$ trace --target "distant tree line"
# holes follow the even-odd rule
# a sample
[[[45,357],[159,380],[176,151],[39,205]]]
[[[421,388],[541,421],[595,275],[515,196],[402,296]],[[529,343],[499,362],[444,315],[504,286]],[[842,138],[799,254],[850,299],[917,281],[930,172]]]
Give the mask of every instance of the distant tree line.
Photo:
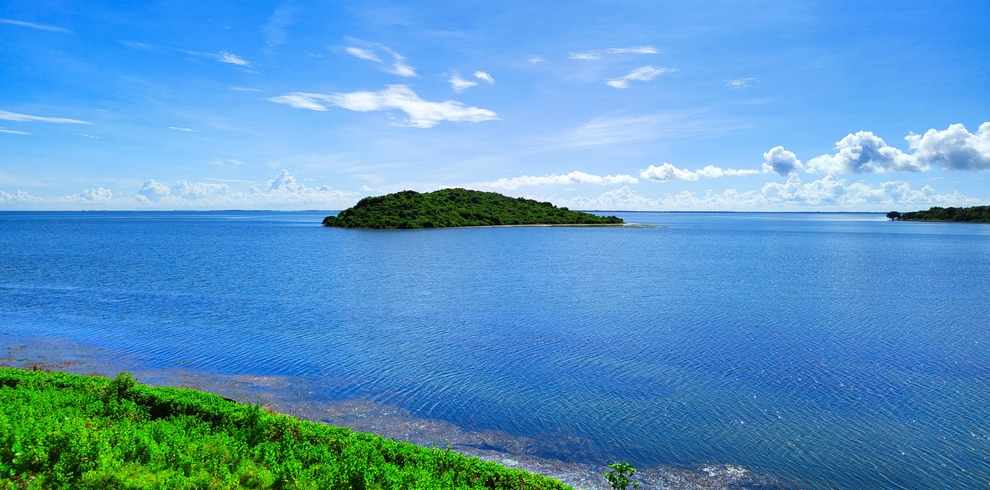
[[[892,211],[887,214],[887,217],[892,220],[909,221],[934,221],[957,222],[975,222],[990,223],[990,206],[973,206],[975,207],[961,208],[949,207],[945,208],[939,207],[933,207],[926,211],[921,211],[900,213],[896,211]]]
[[[327,216],[322,224],[333,227],[388,229],[461,227],[472,226],[557,224],[562,225],[622,224],[623,220],[614,216],[603,217],[583,212],[572,211],[565,207],[557,207],[550,203],[521,198],[512,198],[497,193],[477,191],[455,188],[426,193],[406,191],[380,196],[364,198],[354,206],[341,212],[336,216]]]

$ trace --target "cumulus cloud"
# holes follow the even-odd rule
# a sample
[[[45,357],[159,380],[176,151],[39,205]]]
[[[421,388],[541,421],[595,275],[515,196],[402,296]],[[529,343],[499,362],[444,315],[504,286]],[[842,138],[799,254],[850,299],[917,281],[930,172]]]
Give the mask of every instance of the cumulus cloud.
[[[471,107],[456,101],[435,102],[423,100],[406,85],[390,85],[386,89],[376,92],[363,91],[347,93],[321,94],[297,92],[267,99],[273,102],[284,104],[297,108],[319,111],[327,111],[326,104],[358,112],[384,111],[397,109],[406,113],[408,117],[406,123],[411,126],[426,129],[434,126],[443,121],[458,122],[479,122],[499,119],[495,112],[486,109]]]
[[[699,179],[699,174],[686,170],[679,169],[673,165],[666,162],[659,166],[650,165],[647,169],[641,170],[640,177],[645,179],[659,182],[672,180],[676,179],[688,181],[695,181]]]
[[[404,77],[416,77],[417,75],[414,67],[410,66],[405,62],[406,58],[398,53],[384,46],[375,44],[367,48],[360,48],[351,46],[344,49],[346,52],[357,58],[375,62],[382,65],[382,69],[389,73]],[[376,53],[376,48],[392,56],[392,64],[385,63]]]
[[[478,82],[469,81],[462,78],[459,73],[455,71],[451,77],[448,81],[453,89],[458,92],[460,92],[468,88],[478,85]]]
[[[113,194],[111,190],[101,187],[86,189],[79,193],[60,197],[53,199],[54,202],[61,204],[88,204],[105,205],[113,202]]]
[[[782,175],[786,175],[800,171],[804,168],[801,162],[794,153],[787,150],[782,146],[777,146],[763,154],[765,160],[762,167],[764,173],[776,173]]]
[[[346,207],[353,204],[358,193],[336,191],[330,186],[307,187],[285,169],[262,186],[253,186],[244,191],[234,192],[226,183],[208,183],[179,180],[173,187],[154,180],[147,180],[136,195],[137,203],[154,204],[159,208],[254,209],[278,209],[308,207],[320,207],[327,209]]]
[[[896,148],[888,145],[879,137],[868,131],[861,131],[854,134],[850,134],[835,144],[836,153],[832,155],[822,155],[809,160],[807,166],[809,172],[814,173],[836,174],[845,173],[878,173],[890,171],[903,171],[918,172],[928,170],[929,166]]]
[[[641,178],[657,182],[663,182],[673,180],[697,181],[701,177],[712,179],[733,176],[746,176],[761,173],[757,170],[751,169],[724,169],[712,165],[693,171],[685,169],[680,169],[673,165],[666,162],[659,166],[651,165],[647,169],[639,171]]]
[[[476,71],[474,74],[475,77],[481,80],[483,80],[489,83],[490,84],[494,84],[494,80],[492,76],[486,72],[482,71]]]
[[[751,83],[757,81],[757,77],[747,77],[747,78],[728,80],[724,81],[725,85],[730,88],[737,89],[747,88],[751,86]]]
[[[961,124],[952,124],[945,130],[930,129],[922,135],[910,134],[905,138],[909,144],[910,148],[916,152],[912,155],[921,165],[939,165],[949,170],[968,170],[973,171],[990,170],[990,122],[983,122],[975,134],[971,133]]]
[[[42,122],[58,124],[76,124],[91,125],[94,123],[80,120],[65,118],[36,116],[17,113],[0,110],[0,120],[6,120],[18,122]]]
[[[30,28],[40,30],[52,32],[69,33],[73,33],[72,31],[64,28],[53,26],[28,22],[9,19],[0,19],[0,23]]]
[[[616,88],[622,89],[629,88],[629,81],[638,81],[647,82],[652,80],[658,76],[665,73],[673,72],[673,69],[659,68],[651,65],[647,65],[633,70],[627,75],[615,79],[611,79],[606,82],[609,86]]]
[[[980,200],[956,193],[940,194],[927,185],[920,189],[914,189],[906,182],[896,181],[886,182],[876,187],[858,182],[850,184],[831,175],[805,184],[797,175],[793,175],[784,183],[767,183],[760,189],[745,191],[729,189],[719,194],[711,190],[702,194],[686,191],[654,199],[638,194],[627,186],[612,190],[595,197],[559,198],[555,195],[546,197],[533,193],[526,193],[523,197],[549,202],[574,209],[622,210],[637,211],[662,210],[698,210],[721,211],[744,210],[804,210],[813,209],[886,211],[898,205],[922,208],[926,206],[967,206],[980,204]]]
[[[534,176],[524,175],[519,177],[501,178],[491,182],[485,182],[473,185],[478,187],[509,190],[513,190],[523,186],[569,185],[576,184],[614,185],[619,184],[635,184],[639,182],[634,176],[622,174],[602,176],[579,171],[575,171],[562,175],[553,174],[545,176]]]

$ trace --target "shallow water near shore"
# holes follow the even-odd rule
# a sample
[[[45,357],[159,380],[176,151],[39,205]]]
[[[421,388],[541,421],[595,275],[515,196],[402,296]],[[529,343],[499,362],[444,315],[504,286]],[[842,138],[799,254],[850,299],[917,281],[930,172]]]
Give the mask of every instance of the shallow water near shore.
[[[324,409],[327,421],[373,417],[382,433],[432,421],[441,435],[459,433],[465,449],[580,465],[627,460],[639,467],[748,468],[809,489],[938,488],[986,488],[990,483],[990,259],[990,226],[961,224],[886,222],[881,214],[615,213],[628,221],[657,227],[509,228],[391,231],[325,229],[318,226],[325,213],[0,213],[0,332],[11,338],[49,338],[107,349],[166,379],[179,373],[212,373],[249,394],[279,393],[286,412]],[[294,395],[260,379],[307,387]]]

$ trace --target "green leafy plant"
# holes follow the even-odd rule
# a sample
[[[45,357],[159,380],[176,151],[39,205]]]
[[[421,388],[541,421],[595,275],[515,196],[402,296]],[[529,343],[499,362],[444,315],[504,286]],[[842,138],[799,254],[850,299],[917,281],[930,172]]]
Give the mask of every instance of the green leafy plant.
[[[612,470],[602,474],[609,482],[614,490],[626,490],[630,483],[632,484],[633,488],[640,486],[639,482],[630,482],[629,478],[636,473],[636,469],[629,463],[625,462],[616,462],[607,466]]]

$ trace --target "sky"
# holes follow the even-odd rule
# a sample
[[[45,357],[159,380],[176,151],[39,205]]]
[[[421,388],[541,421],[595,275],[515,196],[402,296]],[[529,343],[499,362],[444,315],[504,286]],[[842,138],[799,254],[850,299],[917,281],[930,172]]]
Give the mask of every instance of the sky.
[[[423,192],[456,186],[519,196],[584,210],[756,211],[900,211],[990,203],[990,1],[623,1],[279,2],[167,1],[111,2],[9,0],[0,4],[0,210],[345,209],[364,197],[410,189]]]

